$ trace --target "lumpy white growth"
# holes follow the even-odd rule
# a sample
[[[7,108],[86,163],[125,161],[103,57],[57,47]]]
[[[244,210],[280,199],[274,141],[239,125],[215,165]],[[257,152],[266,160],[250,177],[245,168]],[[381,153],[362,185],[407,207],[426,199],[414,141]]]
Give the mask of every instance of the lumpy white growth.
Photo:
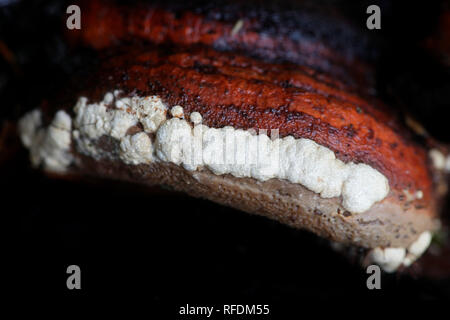
[[[381,200],[386,196],[389,189],[388,181],[383,175],[369,166],[364,164],[360,164],[356,165],[352,164],[348,166],[349,174],[343,185],[342,195],[343,197],[343,206],[352,212],[361,212],[370,208],[371,204]]]
[[[155,132],[160,125],[166,118],[167,108],[159,97],[155,96],[149,96],[142,98],[138,97],[128,98],[123,98],[118,101],[126,101],[121,104],[126,107],[123,109],[133,114],[142,124],[145,131],[151,133]]]
[[[258,135],[254,132],[226,127],[218,129],[200,125],[191,126],[187,121],[175,117],[164,122],[157,132],[155,146],[158,159],[179,165],[183,165],[187,170],[196,170],[200,167],[207,168],[217,175],[230,174],[237,177],[251,177],[261,181],[265,181],[272,178],[285,179],[293,183],[298,183],[326,198],[342,196],[344,208],[354,213],[360,213],[366,211],[376,202],[381,200],[387,195],[389,188],[388,180],[381,173],[367,165],[350,163],[346,164],[335,157],[332,151],[308,139],[295,139],[289,136],[281,139],[271,138],[264,132],[260,131]]]
[[[24,145],[28,148],[32,147],[33,140],[38,129],[42,126],[41,113],[40,109],[36,109],[26,114],[23,118],[21,118],[18,124],[19,131],[21,140]]]
[[[197,111],[185,116],[182,106],[175,106],[170,109],[171,118],[167,116],[168,108],[158,96],[138,97],[120,97],[120,91],[106,94],[101,102],[90,102],[86,97],[80,97],[74,109],[75,115],[72,134],[76,148],[79,152],[97,159],[118,157],[127,164],[147,164],[155,161],[170,162],[181,166],[190,171],[206,168],[218,175],[230,174],[236,177],[249,177],[262,181],[277,178],[300,184],[324,198],[342,197],[342,206],[350,212],[359,213],[366,211],[376,202],[382,200],[389,192],[388,179],[378,171],[365,164],[345,163],[338,159],[331,150],[308,139],[296,139],[291,136],[279,138],[277,130],[272,130],[269,136],[266,130],[242,130],[231,127],[211,128],[202,124],[202,116]],[[70,143],[70,129],[56,129],[56,124],[48,128],[49,135],[35,132],[40,125],[40,114],[32,113],[23,118],[21,126],[21,133],[24,144],[32,149],[32,157],[36,157],[35,163],[42,160],[41,152],[49,153],[46,144],[33,142],[44,140],[49,141],[63,151]],[[105,135],[118,142],[119,150],[114,154],[98,147],[97,140]],[[48,166],[65,163],[62,154],[45,156]]]
[[[402,264],[405,257],[406,251],[404,248],[374,248],[370,253],[370,259],[381,267],[384,271],[389,272],[393,272],[399,268]]]
[[[193,124],[197,125],[201,123],[202,121],[202,117],[200,113],[198,112],[192,112],[190,115],[190,119]]]
[[[178,105],[173,107],[172,106],[171,112],[170,110],[172,116],[174,117],[181,118],[184,116],[184,111],[182,107]]]
[[[64,111],[58,111],[48,128],[41,127],[42,123],[41,118],[41,114],[37,109],[24,116],[19,123],[19,128],[22,141],[24,145],[30,148],[30,158],[33,166],[43,165],[45,170],[57,172],[64,172],[68,166],[72,163],[74,157],[70,154],[71,140],[71,117]]]
[[[152,144],[150,138],[139,134],[132,137],[127,136],[127,130],[140,123],[146,133],[154,133],[166,118],[167,108],[158,96],[139,97],[127,97],[119,98],[120,92],[115,90],[114,94],[108,93],[105,95],[103,100],[97,103],[89,103],[86,97],[80,97],[74,109],[76,114],[74,125],[76,129],[74,133],[77,149],[82,153],[98,159],[109,156],[99,150],[93,143],[102,136],[108,136],[120,141],[120,151],[119,156],[125,163],[132,164],[149,163],[152,159]],[[149,147],[147,151],[144,150],[145,146]]]
[[[337,197],[341,195],[343,183],[349,175],[349,168],[341,161],[337,159],[332,151],[308,139],[296,139],[286,138],[280,140],[280,155],[282,155],[281,166],[281,171],[286,179],[294,183],[299,183],[326,198]]]
[[[157,136],[155,145],[156,147],[156,155],[160,160],[173,163],[179,165],[183,163],[191,163],[190,157],[191,145],[191,133],[192,131],[190,125],[185,121],[177,118],[173,118],[163,123],[157,132]]]
[[[431,232],[427,231],[422,233],[416,241],[411,244],[408,248],[408,252],[416,256],[418,256],[422,255],[425,250],[427,249],[431,242],[432,236]]]
[[[126,111],[126,107],[131,104],[131,99],[115,101],[117,109],[113,109],[107,106],[105,103],[106,98],[98,104],[87,104],[87,98],[80,98],[74,110],[76,114],[74,124],[81,134],[90,139],[97,139],[104,135],[110,136],[117,139],[124,137],[128,129],[132,126],[137,124],[137,120],[135,115]]]
[[[393,272],[397,270],[401,265],[408,267],[424,253],[431,243],[432,235],[430,231],[425,231],[407,248],[382,248],[378,247],[370,251],[369,256],[370,261],[375,263],[379,265],[387,272]]]
[[[153,149],[151,140],[147,133],[143,132],[140,132],[133,135],[126,136],[125,138],[121,139],[120,146],[120,156],[122,160],[126,163],[135,165],[144,163],[148,163],[152,162],[153,158]]]
[[[110,107],[112,96],[111,94],[106,94],[103,100],[98,103],[94,103],[88,104],[87,98],[81,97],[78,101],[74,109],[76,116],[74,124],[82,134],[92,139],[96,139],[103,135],[107,135],[117,139],[123,138],[130,127],[140,122],[142,123],[145,131],[150,132],[155,132],[161,123],[165,120],[166,116],[167,108],[157,96],[151,96],[142,98],[136,97],[131,98],[127,97],[115,100],[115,108]]]
[[[428,231],[424,231],[419,237],[419,238],[408,247],[408,252],[406,257],[403,263],[405,266],[409,266],[411,264],[416,260],[426,251],[430,244],[432,239],[432,234]]]

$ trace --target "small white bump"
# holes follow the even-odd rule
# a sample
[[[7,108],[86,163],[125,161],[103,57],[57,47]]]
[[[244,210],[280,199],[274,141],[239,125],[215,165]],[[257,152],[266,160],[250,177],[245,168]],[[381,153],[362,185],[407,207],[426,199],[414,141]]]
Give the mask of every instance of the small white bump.
[[[184,111],[182,107],[177,105],[177,106],[172,107],[171,111],[170,111],[172,116],[178,118],[182,118],[184,115]]]
[[[432,237],[431,232],[427,231],[421,234],[416,241],[411,244],[408,248],[408,252],[418,257],[422,255],[428,247],[430,245]]]
[[[109,92],[105,94],[104,98],[103,102],[107,105],[112,103],[114,99],[114,95],[110,92]]]
[[[200,113],[198,112],[192,112],[190,115],[190,119],[193,124],[198,125],[198,124],[202,123],[202,117]]]

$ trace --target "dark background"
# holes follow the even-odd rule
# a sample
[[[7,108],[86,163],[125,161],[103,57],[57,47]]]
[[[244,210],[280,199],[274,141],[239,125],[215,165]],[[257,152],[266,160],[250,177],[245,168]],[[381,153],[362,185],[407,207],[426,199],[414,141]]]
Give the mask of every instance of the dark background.
[[[244,303],[271,304],[274,315],[288,310],[295,312],[310,300],[382,301],[396,299],[450,299],[450,277],[422,276],[414,269],[408,274],[382,275],[382,290],[369,291],[366,287],[366,275],[355,260],[333,251],[327,242],[307,232],[295,230],[261,217],[249,215],[202,200],[190,198],[163,190],[150,190],[117,182],[83,181],[68,181],[50,178],[29,167],[26,153],[14,137],[14,123],[23,112],[38,105],[42,99],[55,93],[66,80],[97,58],[89,49],[73,49],[65,44],[62,34],[67,3],[63,1],[4,1],[0,2],[0,188],[2,228],[9,237],[4,243],[12,256],[4,261],[11,270],[7,277],[19,298],[49,296],[72,298],[126,297],[139,296],[166,313],[167,319],[186,303],[208,304]],[[396,108],[405,108],[417,117],[433,135],[446,143],[450,142],[447,111],[450,100],[450,69],[423,45],[423,39],[436,33],[438,17],[447,4],[440,1],[405,5],[392,1],[351,2],[325,1],[343,12],[346,17],[365,28],[365,9],[368,4],[379,4],[382,11],[382,30],[374,31],[377,57],[373,62],[376,67],[378,96]],[[66,267],[72,264],[80,265],[82,272],[82,291],[69,291],[66,287]]]

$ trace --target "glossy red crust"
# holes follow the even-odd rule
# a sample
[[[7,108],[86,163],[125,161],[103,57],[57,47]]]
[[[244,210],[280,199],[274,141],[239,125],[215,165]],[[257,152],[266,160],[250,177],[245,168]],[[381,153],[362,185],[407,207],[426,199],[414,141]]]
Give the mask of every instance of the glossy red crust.
[[[307,69],[289,64],[279,65],[262,62],[241,55],[218,52],[208,48],[174,49],[149,48],[141,49],[135,47],[123,49],[125,53],[104,61],[98,72],[89,79],[82,79],[84,88],[90,88],[78,94],[85,95],[92,101],[101,100],[104,94],[115,89],[121,89],[125,94],[158,95],[169,105],[182,105],[186,113],[197,111],[201,113],[205,124],[211,127],[231,126],[244,129],[279,129],[280,136],[291,136],[311,139],[335,152],[337,157],[345,162],[365,163],[377,169],[389,179],[391,194],[407,207],[413,205],[432,215],[436,214],[436,198],[433,191],[433,182],[427,151],[413,140],[394,114],[378,103],[370,103],[355,95],[342,90],[334,81],[331,85],[309,74]],[[402,190],[408,190],[412,195],[420,189],[425,196],[410,203]]]
[[[372,70],[360,57],[368,52],[375,53],[375,48],[368,48],[366,36],[360,32],[360,28],[352,28],[347,21],[333,10],[310,8],[315,6],[302,3],[294,10],[270,9],[262,5],[262,1],[223,1],[223,5],[216,8],[203,1],[192,2],[186,1],[159,1],[149,3],[121,4],[114,1],[96,0],[80,1],[81,10],[83,14],[81,30],[71,30],[68,34],[69,38],[98,49],[114,46],[123,41],[143,40],[156,44],[163,44],[187,45],[200,44],[227,51],[241,51],[253,56],[267,60],[286,61],[309,66],[313,68],[333,75],[355,88],[363,84],[364,89],[372,90]],[[243,23],[239,28],[238,21]]]

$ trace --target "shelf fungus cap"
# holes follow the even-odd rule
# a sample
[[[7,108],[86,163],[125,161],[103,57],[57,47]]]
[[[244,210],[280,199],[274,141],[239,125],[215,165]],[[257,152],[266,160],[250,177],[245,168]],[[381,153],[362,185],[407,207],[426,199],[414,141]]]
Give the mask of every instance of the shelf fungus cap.
[[[209,48],[152,48],[122,50],[119,55],[102,62],[90,77],[78,82],[85,86],[68,105],[54,104],[54,109],[47,108],[44,118],[41,111],[33,111],[22,118],[19,126],[23,144],[30,149],[33,164],[50,171],[94,175],[115,179],[124,179],[151,185],[167,185],[177,190],[249,212],[263,215],[297,228],[306,229],[336,242],[369,249],[371,259],[388,271],[411,264],[428,246],[432,233],[439,225],[439,203],[443,193],[438,193],[436,181],[445,184],[445,162],[438,153],[432,151],[430,160],[429,147],[413,140],[413,135],[387,107],[376,101],[367,101],[346,88],[344,84],[325,82],[308,74],[302,66],[270,63],[236,53],[219,52]]]

